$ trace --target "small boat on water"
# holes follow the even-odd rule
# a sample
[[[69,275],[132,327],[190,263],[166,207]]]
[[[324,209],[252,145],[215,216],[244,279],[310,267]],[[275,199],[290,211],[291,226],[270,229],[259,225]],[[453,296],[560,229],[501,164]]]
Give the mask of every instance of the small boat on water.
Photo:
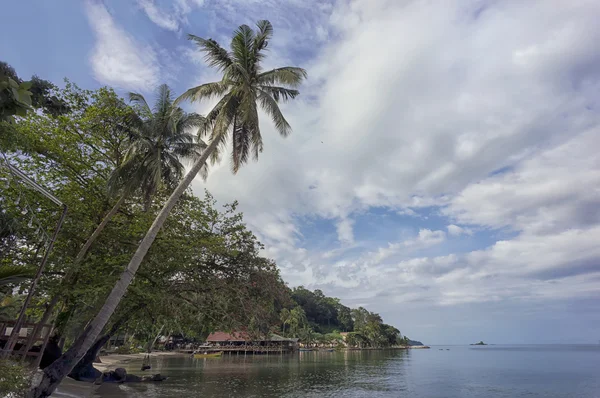
[[[299,348],[299,351],[302,352],[309,352],[314,350],[310,348],[309,348]]]
[[[218,358],[222,356],[223,352],[221,351],[219,352],[196,352],[192,354],[192,357],[196,359],[205,358]]]

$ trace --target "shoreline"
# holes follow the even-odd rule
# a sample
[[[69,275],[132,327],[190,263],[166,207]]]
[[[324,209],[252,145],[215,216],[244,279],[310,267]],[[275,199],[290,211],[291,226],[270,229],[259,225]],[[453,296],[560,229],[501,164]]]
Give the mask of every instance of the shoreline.
[[[87,382],[77,381],[70,378],[66,377],[51,396],[53,398],[88,398],[93,396],[94,392],[99,386],[95,384]],[[111,354],[99,356],[101,363],[93,363],[94,368],[104,373],[126,365],[136,361],[142,361],[147,354],[145,353],[139,353],[135,354]],[[150,354],[151,358],[166,356],[185,356],[185,354],[174,352],[164,352],[158,351]],[[132,372],[133,375],[138,372]]]
[[[104,372],[112,370],[135,361],[142,361],[146,357],[147,353],[138,353],[134,354],[111,354],[98,356],[101,362],[99,363],[94,362],[93,366],[100,371]],[[149,354],[150,358],[163,357],[169,356],[172,357],[188,356],[186,354],[177,352],[171,352],[157,351]]]

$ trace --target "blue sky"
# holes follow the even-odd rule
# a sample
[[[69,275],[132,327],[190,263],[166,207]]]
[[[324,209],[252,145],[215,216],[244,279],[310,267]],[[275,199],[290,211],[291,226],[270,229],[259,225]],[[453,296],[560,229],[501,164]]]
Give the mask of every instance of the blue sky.
[[[599,3],[591,0],[555,3],[546,1],[508,2],[460,0],[441,2],[374,0],[224,0],[38,1],[4,3],[1,31],[0,54],[23,76],[35,74],[59,84],[65,76],[86,89],[110,84],[123,94],[134,90],[150,96],[157,85],[166,82],[177,92],[219,77],[203,64],[202,57],[185,38],[187,33],[214,38],[226,46],[232,31],[240,24],[268,18],[276,28],[266,68],[293,64],[308,69],[309,77],[298,100],[282,107],[294,129],[293,135],[281,140],[263,114],[264,154],[232,177],[227,161],[214,167],[207,182],[195,181],[195,192],[208,188],[220,202],[238,200],[248,223],[266,245],[265,254],[276,259],[288,284],[318,288],[350,305],[365,305],[408,335],[431,344],[459,344],[483,340],[498,343],[562,342],[595,343],[600,339],[600,211],[600,144],[598,102],[600,98]],[[205,113],[211,103],[190,105],[188,109]]]

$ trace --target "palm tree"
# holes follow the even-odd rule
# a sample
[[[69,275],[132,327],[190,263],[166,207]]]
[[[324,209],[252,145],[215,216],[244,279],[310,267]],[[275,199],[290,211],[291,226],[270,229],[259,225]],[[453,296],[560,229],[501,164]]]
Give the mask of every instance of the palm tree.
[[[195,136],[189,130],[199,127],[205,121],[203,117],[195,113],[187,113],[175,105],[170,88],[165,83],[157,89],[158,98],[152,110],[143,96],[137,93],[130,93],[129,97],[141,119],[138,123],[138,128],[132,131],[131,142],[122,165],[116,169],[109,180],[109,188],[113,194],[121,189],[125,195],[138,189],[142,192],[145,211],[149,209],[153,195],[161,188],[175,189],[183,177],[185,169],[181,159],[197,160],[206,146],[202,140],[196,141]],[[203,167],[200,172],[204,179],[207,175],[207,168]]]
[[[212,39],[203,39],[189,34],[189,39],[195,42],[205,54],[209,65],[218,69],[224,74],[221,81],[202,85],[188,90],[176,102],[184,100],[198,101],[221,95],[219,102],[207,115],[199,129],[199,139],[209,135],[210,143],[166,202],[138,247],[133,257],[98,313],[67,352],[45,370],[39,385],[30,392],[29,397],[48,397],[93,344],[121,300],[145,256],[172,209],[209,158],[214,162],[218,160],[217,146],[223,147],[230,132],[232,137],[232,170],[234,174],[247,160],[251,153],[256,160],[263,149],[257,110],[257,103],[270,115],[279,133],[284,137],[290,134],[291,128],[278,106],[279,102],[295,98],[299,93],[296,89],[307,75],[302,68],[284,67],[262,72],[261,63],[265,56],[264,52],[273,33],[272,25],[267,21],[258,21],[256,33],[246,25],[240,26],[234,33],[229,52]]]
[[[282,333],[285,338],[285,327],[290,321],[290,312],[287,308],[283,308],[280,313],[280,320],[282,323]]]
[[[290,311],[289,320],[289,330],[292,337],[297,337],[300,333],[301,329],[303,329],[308,322],[305,312],[299,305]]]
[[[85,243],[74,260],[73,268],[77,267],[82,261],[94,242],[99,236],[108,223],[124,203],[125,199],[139,190],[144,199],[144,206],[146,210],[150,207],[152,197],[159,188],[166,187],[173,190],[184,176],[184,166],[180,160],[185,159],[196,160],[205,146],[203,142],[196,142],[189,130],[200,126],[204,118],[195,113],[187,113],[175,105],[170,88],[164,84],[157,88],[157,100],[152,110],[142,95],[137,93],[130,93],[129,96],[138,114],[131,122],[131,140],[123,163],[112,172],[108,182],[108,189],[111,196],[119,196],[118,200]],[[200,171],[206,177],[206,167]]]

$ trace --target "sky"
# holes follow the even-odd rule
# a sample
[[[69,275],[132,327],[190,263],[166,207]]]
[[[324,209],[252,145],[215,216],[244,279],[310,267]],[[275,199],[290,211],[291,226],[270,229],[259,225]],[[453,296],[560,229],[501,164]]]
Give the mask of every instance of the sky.
[[[264,254],[276,260],[288,285],[301,285],[341,299],[346,306],[366,306],[410,337],[431,344],[464,344],[482,340],[492,343],[598,343],[600,339],[600,55],[600,2],[593,0],[496,1],[492,0],[178,0],[34,1],[4,2],[0,38],[0,58],[13,66],[22,78],[35,74],[61,85],[64,77],[89,90],[109,84],[123,95],[132,90],[151,97],[156,86],[167,82],[177,93],[220,77],[203,63],[203,57],[186,37],[187,33],[213,38],[226,47],[236,26],[268,18],[275,28],[264,67],[301,66],[309,72],[298,99],[281,106],[294,131],[287,139],[278,136],[267,115],[261,113],[264,153],[233,176],[227,159],[212,168],[207,183],[197,178],[192,189],[201,196],[207,188],[221,204],[238,200],[246,222],[265,245]],[[212,103],[186,105],[186,110],[207,113]]]

